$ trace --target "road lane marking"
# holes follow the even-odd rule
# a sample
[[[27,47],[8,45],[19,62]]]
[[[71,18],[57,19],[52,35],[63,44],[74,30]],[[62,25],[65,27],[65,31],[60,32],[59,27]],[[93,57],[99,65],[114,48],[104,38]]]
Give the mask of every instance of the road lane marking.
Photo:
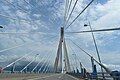
[[[52,75],[44,77],[39,78],[27,79],[30,80],[38,80],[44,78],[42,79],[54,76],[60,75],[62,74],[55,74],[53,75]]]
[[[79,79],[67,74],[65,74],[72,78],[76,80],[80,80]]]
[[[62,78],[64,74],[60,74],[62,75],[57,78],[60,79]]]

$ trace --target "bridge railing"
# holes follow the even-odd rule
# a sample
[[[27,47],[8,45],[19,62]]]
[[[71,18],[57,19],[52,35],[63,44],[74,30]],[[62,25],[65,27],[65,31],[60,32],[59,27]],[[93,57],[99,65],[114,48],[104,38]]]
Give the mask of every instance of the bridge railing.
[[[98,73],[97,76],[96,76],[91,73],[86,73],[86,75],[84,75],[80,73],[66,73],[70,75],[81,79],[81,78],[84,79],[91,79],[89,80],[94,79],[104,80],[103,79],[102,73]],[[108,80],[120,80],[120,73],[116,73],[112,76],[107,73],[104,73],[105,79]]]

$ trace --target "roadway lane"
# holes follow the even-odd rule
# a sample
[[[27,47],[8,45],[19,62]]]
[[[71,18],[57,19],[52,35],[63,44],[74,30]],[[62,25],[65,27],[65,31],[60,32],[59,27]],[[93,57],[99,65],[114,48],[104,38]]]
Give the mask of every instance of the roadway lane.
[[[67,74],[55,74],[55,75],[51,75],[51,76],[43,77],[43,78],[35,78],[35,79],[29,79],[29,80],[80,80],[80,79],[78,79],[74,77]],[[82,80],[82,79],[81,80]]]

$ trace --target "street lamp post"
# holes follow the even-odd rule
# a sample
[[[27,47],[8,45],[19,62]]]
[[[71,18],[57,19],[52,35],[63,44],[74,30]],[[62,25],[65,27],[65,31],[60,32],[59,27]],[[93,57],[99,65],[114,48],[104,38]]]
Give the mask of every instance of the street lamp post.
[[[85,27],[89,26],[91,31],[92,36],[94,43],[97,54],[100,64],[101,62],[101,61],[98,49],[97,45],[94,34],[92,31],[93,31],[92,27],[89,21],[88,25],[86,24],[84,24]],[[101,68],[103,79],[105,79],[103,71],[103,70],[102,66]]]

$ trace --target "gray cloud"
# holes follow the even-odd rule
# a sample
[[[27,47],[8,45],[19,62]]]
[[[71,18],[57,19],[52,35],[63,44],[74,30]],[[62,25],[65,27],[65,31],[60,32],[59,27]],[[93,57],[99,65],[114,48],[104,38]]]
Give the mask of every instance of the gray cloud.
[[[14,1],[16,0],[9,0],[13,3],[20,6],[27,11],[29,12],[27,13],[15,8],[11,5],[5,2],[6,1],[1,1],[4,3],[0,3],[2,6],[0,10],[1,12],[0,13],[9,16],[10,16],[15,18],[19,20],[17,21],[6,19],[4,18],[0,19],[0,24],[2,24],[5,28],[1,30],[0,31],[3,32],[40,32],[40,34],[13,34],[0,34],[0,41],[3,43],[0,43],[0,50],[2,50],[10,47],[29,42],[35,42],[13,50],[7,51],[3,53],[0,53],[0,58],[1,62],[7,62],[7,60],[11,60],[10,59],[19,57],[38,47],[40,48],[38,52],[37,50],[36,53],[49,53],[51,50],[51,56],[55,58],[58,43],[59,39],[58,37],[59,33],[59,29],[62,25],[63,24],[64,12],[65,3],[63,1],[57,0],[44,0],[40,1],[36,0],[36,1],[40,2],[35,7],[33,4],[37,2],[30,2],[30,4],[34,7],[31,7],[22,0],[17,2]],[[87,23],[86,19],[85,21],[86,15],[88,18],[91,22],[93,29],[101,29],[106,28],[119,27],[120,20],[118,17],[120,14],[119,5],[120,1],[118,0],[110,0],[104,4],[92,4],[90,8],[83,14],[81,16],[67,31],[89,30],[88,26],[87,28],[83,27],[84,23]],[[119,53],[119,44],[119,32],[105,32],[103,33],[95,33],[95,35],[98,46],[103,63],[108,64],[115,65],[119,65],[119,56],[117,56]],[[96,53],[94,47],[93,41],[90,33],[86,33],[88,34],[79,34],[71,35],[65,34],[66,37],[69,38],[73,39],[75,41],[82,47],[89,52],[97,59]],[[82,62],[86,63],[84,65],[88,67],[89,69],[90,63],[88,57],[86,56],[81,52],[74,46],[76,48],[73,48],[79,56]],[[86,3],[81,0],[77,5],[73,14],[70,20],[74,19],[77,15],[83,8],[88,2]],[[27,20],[27,22],[23,21],[18,21],[22,19]],[[67,43],[72,46],[73,46],[73,44],[69,42]],[[113,49],[109,47],[114,47],[117,49]],[[34,9],[38,9],[40,11],[38,11]],[[72,52],[68,51],[68,52],[72,54]],[[82,54],[77,53],[77,51],[81,53]],[[89,17],[88,15],[89,12]],[[30,56],[31,57],[34,55]]]

